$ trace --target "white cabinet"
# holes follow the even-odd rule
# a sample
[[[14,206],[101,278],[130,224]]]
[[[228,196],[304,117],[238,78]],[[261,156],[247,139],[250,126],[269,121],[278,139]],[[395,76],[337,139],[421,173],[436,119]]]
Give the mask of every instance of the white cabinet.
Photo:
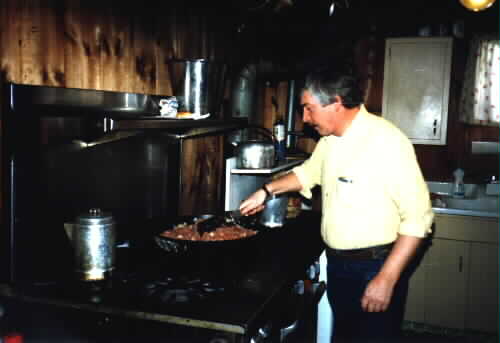
[[[446,145],[446,139],[452,48],[452,38],[444,37],[435,38],[422,37],[418,38],[391,38],[386,40],[383,91],[382,116],[390,120],[404,132],[414,144]]]
[[[499,244],[499,221],[495,218],[488,218],[452,215],[436,215],[432,241],[423,258],[410,280],[410,287],[406,305],[405,320],[447,328],[492,332],[498,332],[499,284]]]
[[[499,294],[499,282],[498,278],[499,264],[499,246],[495,244],[481,243],[471,243],[470,248],[469,273],[467,297],[468,301],[466,311],[466,317],[465,328],[478,331],[496,331],[498,328]]]
[[[426,297],[425,302],[425,322],[428,324],[448,328],[463,329],[465,324],[466,293],[467,269],[465,264],[468,259],[469,249],[468,243],[461,241],[442,239],[434,239],[426,257],[425,272],[426,275],[425,290]]]

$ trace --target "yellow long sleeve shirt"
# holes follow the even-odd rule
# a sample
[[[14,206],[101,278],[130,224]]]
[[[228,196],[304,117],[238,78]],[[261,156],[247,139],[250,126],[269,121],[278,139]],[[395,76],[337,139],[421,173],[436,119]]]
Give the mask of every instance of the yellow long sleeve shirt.
[[[420,237],[425,237],[431,230],[433,215],[428,189],[417,161],[413,146],[407,137],[396,127],[385,119],[367,112],[363,105],[343,137],[325,136],[320,139],[311,157],[301,165],[293,169],[303,188],[301,192],[305,197],[311,198],[311,189],[316,185],[322,185],[322,236],[327,245],[336,249],[355,249],[390,243],[396,240],[398,234]]]

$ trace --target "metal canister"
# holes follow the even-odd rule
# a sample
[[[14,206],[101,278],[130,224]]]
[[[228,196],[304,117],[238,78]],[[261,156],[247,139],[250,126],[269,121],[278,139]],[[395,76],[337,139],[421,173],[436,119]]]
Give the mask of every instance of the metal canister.
[[[114,268],[115,256],[115,245],[116,237],[114,220],[111,214],[104,212],[97,208],[92,208],[88,212],[78,216],[72,233],[73,239],[75,261],[75,271],[78,279],[85,281],[100,281],[105,279],[111,272]]]
[[[288,196],[286,193],[282,193],[282,194],[270,196],[268,200],[267,199],[265,203],[265,207],[261,213],[259,221],[261,225],[273,228],[276,227],[280,227],[284,225],[286,219],[288,202]]]

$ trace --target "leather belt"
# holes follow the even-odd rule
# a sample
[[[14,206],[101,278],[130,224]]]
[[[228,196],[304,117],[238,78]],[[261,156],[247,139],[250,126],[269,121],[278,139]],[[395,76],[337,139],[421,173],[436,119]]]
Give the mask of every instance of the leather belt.
[[[327,256],[341,259],[358,260],[367,260],[382,259],[388,256],[394,244],[393,242],[389,244],[381,245],[370,247],[358,249],[351,249],[347,250],[341,249],[334,249],[327,247],[326,252]]]

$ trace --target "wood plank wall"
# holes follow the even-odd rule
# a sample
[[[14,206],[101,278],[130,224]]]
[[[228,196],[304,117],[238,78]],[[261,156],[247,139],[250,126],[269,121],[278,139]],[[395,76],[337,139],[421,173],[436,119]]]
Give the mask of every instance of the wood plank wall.
[[[85,0],[3,0],[0,4],[0,68],[5,80],[22,84],[43,85],[164,95],[172,95],[168,73],[167,60],[171,58],[202,58],[230,60],[232,51],[230,28],[224,26],[224,17],[210,9],[185,5],[180,2],[174,6],[171,2],[155,2],[155,6],[113,0],[107,1]]]

